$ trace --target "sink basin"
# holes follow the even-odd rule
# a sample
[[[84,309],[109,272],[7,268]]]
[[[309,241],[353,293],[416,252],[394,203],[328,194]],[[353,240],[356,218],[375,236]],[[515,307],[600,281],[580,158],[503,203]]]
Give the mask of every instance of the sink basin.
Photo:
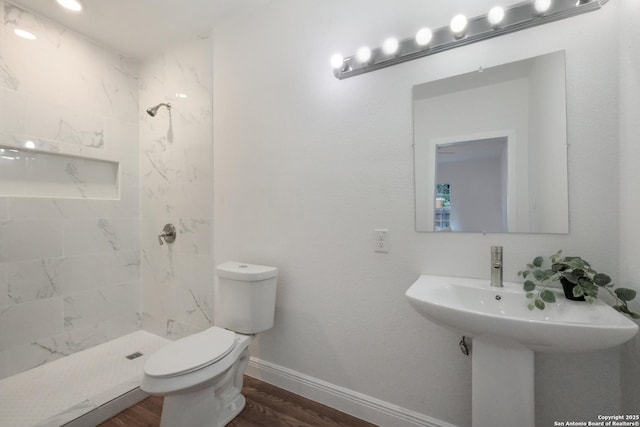
[[[405,292],[410,304],[422,315],[433,322],[470,337],[489,336],[513,341],[535,351],[544,352],[576,352],[597,350],[620,345],[633,337],[638,330],[638,325],[598,299],[593,304],[567,300],[560,292],[557,296],[556,303],[548,304],[545,310],[530,310],[521,284],[505,282],[503,288],[491,287],[488,280],[423,275]]]
[[[592,304],[567,300],[563,295],[557,294],[556,303],[548,304],[545,310],[530,310],[521,284],[505,282],[503,288],[491,287],[489,280],[422,275],[405,293],[411,305],[422,315],[433,322],[466,336],[473,337],[472,358],[472,427],[512,426],[535,427],[534,351],[547,352],[574,352],[598,350],[619,345],[632,338],[638,330],[638,325],[602,302],[597,301]]]

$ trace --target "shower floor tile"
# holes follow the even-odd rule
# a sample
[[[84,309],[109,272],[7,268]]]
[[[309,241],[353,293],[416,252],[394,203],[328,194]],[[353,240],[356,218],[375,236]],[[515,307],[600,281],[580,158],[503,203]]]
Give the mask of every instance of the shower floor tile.
[[[60,426],[138,387],[142,378],[143,365],[150,354],[171,341],[144,331],[138,331],[111,341],[40,366],[0,381],[0,426],[29,427]],[[139,357],[131,359],[125,357],[137,352],[142,353]]]

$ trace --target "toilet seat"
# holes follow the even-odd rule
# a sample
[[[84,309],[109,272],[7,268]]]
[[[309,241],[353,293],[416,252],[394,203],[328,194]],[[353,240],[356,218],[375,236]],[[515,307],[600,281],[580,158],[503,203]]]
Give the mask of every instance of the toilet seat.
[[[218,361],[230,353],[235,346],[236,336],[234,332],[214,326],[202,332],[181,339],[162,348],[151,356],[144,365],[144,371],[146,375],[158,378],[180,376],[201,369]]]

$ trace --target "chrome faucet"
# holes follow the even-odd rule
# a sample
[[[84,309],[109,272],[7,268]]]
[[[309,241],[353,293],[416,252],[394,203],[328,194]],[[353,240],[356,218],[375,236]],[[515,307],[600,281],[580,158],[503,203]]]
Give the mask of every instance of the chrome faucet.
[[[502,246],[491,246],[491,286],[498,287],[503,287],[503,250]]]

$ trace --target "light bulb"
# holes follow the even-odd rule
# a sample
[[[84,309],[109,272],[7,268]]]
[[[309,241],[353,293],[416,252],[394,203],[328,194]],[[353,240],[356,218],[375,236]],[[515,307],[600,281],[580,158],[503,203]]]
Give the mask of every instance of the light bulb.
[[[455,16],[454,17],[451,21],[450,26],[451,31],[453,32],[456,37],[458,37],[462,36],[467,25],[467,19],[464,15],[460,14]]]
[[[35,149],[35,143],[32,141],[30,140],[26,140],[24,144],[24,147],[28,149]]]
[[[490,24],[494,27],[498,26],[503,20],[505,15],[505,12],[503,8],[499,6],[495,6],[489,11],[488,16],[488,20]]]
[[[396,53],[397,52],[399,47],[399,43],[397,39],[392,37],[385,40],[382,47],[384,53],[388,55],[392,55]]]
[[[420,46],[426,46],[430,43],[433,36],[432,30],[428,28],[421,28],[416,34],[416,43]]]
[[[344,57],[340,54],[335,54],[331,57],[330,61],[331,65],[334,69],[340,69],[343,67],[344,63]]]
[[[78,12],[82,10],[82,6],[80,2],[76,0],[57,0],[57,3],[63,7],[69,10],[76,12]]]
[[[372,53],[371,49],[365,46],[357,50],[356,56],[359,62],[363,63],[367,63],[371,59]]]
[[[30,40],[36,40],[37,38],[35,35],[25,30],[16,28],[15,30],[14,28],[14,33],[18,36],[25,39]]]
[[[542,14],[548,11],[551,6],[551,0],[535,0],[534,7],[537,13]]]

